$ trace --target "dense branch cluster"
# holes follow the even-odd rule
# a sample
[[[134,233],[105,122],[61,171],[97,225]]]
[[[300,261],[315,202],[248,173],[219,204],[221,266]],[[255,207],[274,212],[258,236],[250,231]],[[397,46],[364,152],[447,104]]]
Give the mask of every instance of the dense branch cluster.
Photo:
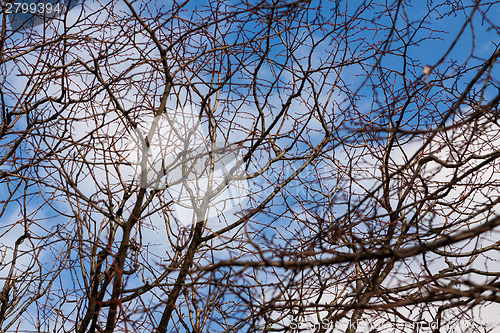
[[[457,332],[494,330],[488,314],[498,312],[500,299],[500,269],[498,265],[500,126],[498,115],[499,91],[498,3],[482,1],[285,1],[83,1],[59,16],[24,25],[10,24],[4,0],[0,44],[1,102],[0,155],[0,332],[359,332],[369,326],[400,333],[420,328]]]

